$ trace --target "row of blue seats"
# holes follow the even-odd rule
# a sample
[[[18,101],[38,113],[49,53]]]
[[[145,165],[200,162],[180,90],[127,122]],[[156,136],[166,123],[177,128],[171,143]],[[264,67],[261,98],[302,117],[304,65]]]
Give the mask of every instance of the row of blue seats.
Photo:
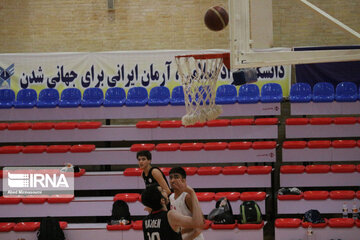
[[[98,107],[102,105],[106,107],[127,106],[144,106],[147,104],[150,106],[165,106],[169,104],[174,105],[185,105],[183,86],[178,86],[173,89],[170,98],[170,90],[166,87],[158,86],[151,89],[149,95],[147,89],[143,87],[134,87],[129,89],[127,96],[124,89],[119,87],[109,88],[104,95],[103,90],[99,88],[89,88],[85,90],[82,97],[80,90],[76,88],[68,88],[63,90],[60,97],[59,92],[55,89],[44,89],[40,91],[38,99],[37,92],[32,89],[21,89],[18,93],[16,99],[14,91],[10,89],[0,89],[0,108],[30,108],[34,107],[43,108],[52,108],[57,106],[62,107],[77,107],[81,105],[83,107]],[[250,84],[242,85],[238,92],[235,86],[231,85],[222,85],[217,88],[216,99],[216,104],[233,104],[237,102],[242,103],[273,102],[281,102],[283,98],[281,86],[275,83],[268,83],[263,86],[261,97],[258,85]]]
[[[313,90],[308,83],[297,83],[292,85],[290,91],[290,102],[311,102],[309,101],[318,102],[333,102],[334,100],[338,102],[355,102],[359,99],[360,101],[360,90],[354,82],[341,82],[336,85],[336,88],[334,88],[333,84],[326,82],[319,82],[314,85]]]

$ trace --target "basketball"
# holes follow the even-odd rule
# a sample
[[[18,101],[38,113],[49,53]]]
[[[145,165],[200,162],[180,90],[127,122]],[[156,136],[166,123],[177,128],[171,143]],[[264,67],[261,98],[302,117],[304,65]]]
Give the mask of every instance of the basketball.
[[[219,6],[214,6],[210,8],[209,8],[206,13],[204,17],[204,20],[206,27],[213,31],[219,31],[225,28],[227,25],[229,21],[229,16],[226,10],[223,8]]]

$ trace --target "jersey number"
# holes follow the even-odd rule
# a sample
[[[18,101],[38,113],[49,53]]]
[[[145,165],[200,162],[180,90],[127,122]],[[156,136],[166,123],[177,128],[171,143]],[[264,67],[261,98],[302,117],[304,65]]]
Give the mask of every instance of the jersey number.
[[[154,232],[150,234],[151,233],[147,232],[148,239],[151,240],[161,240],[160,237],[160,236],[159,232]]]

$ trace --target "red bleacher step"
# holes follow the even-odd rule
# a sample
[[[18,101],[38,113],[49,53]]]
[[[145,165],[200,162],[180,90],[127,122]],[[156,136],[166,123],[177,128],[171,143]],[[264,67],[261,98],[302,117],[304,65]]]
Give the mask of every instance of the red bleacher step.
[[[222,174],[227,175],[238,175],[245,174],[247,169],[247,167],[245,166],[224,166],[222,170]]]
[[[55,124],[56,123],[50,122],[39,122],[37,123],[33,123],[31,127],[32,130],[49,130],[53,128]]]
[[[287,120],[286,118],[286,122],[285,120],[286,125],[305,125],[309,123],[309,119],[307,118],[288,118]]]
[[[156,128],[160,125],[160,121],[140,121],[136,124],[136,128]]]
[[[196,192],[196,195],[199,201],[211,201],[215,199],[215,193],[213,192]]]
[[[305,191],[304,194],[304,199],[307,200],[326,200],[329,196],[329,192],[327,191]]]
[[[156,151],[176,151],[180,149],[180,144],[178,143],[159,143],[161,144],[157,144],[155,148]]]
[[[155,149],[155,144],[133,144],[130,149],[130,151],[135,152],[146,150],[151,151]]]
[[[0,225],[0,232],[10,232],[10,231],[14,229],[12,228],[16,225],[15,224],[14,222],[1,222]]]
[[[326,222],[322,223],[317,223],[316,224],[314,223],[301,221],[303,222],[301,224],[303,228],[308,228],[310,226],[313,228],[324,228],[328,225],[328,221],[325,217],[324,221]]]
[[[22,122],[24,123],[12,123],[8,124],[8,130],[29,130],[27,129],[31,128],[32,124],[30,123]]]
[[[356,171],[356,165],[352,164],[334,164],[336,165],[331,165],[331,171],[335,173],[351,173]]]
[[[230,122],[231,125],[233,126],[246,125],[250,125],[254,124],[254,119],[232,119]]]
[[[302,149],[306,147],[307,146],[307,142],[305,141],[284,141],[283,144],[283,148],[288,149]]]
[[[243,201],[261,201],[265,200],[266,196],[266,193],[261,191],[257,191],[259,192],[242,192],[240,196],[240,200]]]
[[[122,200],[126,202],[135,202],[139,200],[140,198],[140,194],[136,193],[120,193],[115,195],[113,200],[115,201],[120,200]]]
[[[199,151],[203,149],[204,145],[203,143],[182,143],[180,146],[180,150],[183,151]]]
[[[306,168],[302,165],[284,165],[280,167],[280,172],[284,174],[290,174],[299,173],[303,173],[305,169]]]
[[[316,125],[325,125],[330,124],[334,121],[333,120],[332,118],[311,118],[309,122],[311,123],[309,124]]]
[[[238,192],[217,192],[215,195],[215,199],[217,202],[220,198],[225,197],[230,201],[236,201],[240,199],[240,195],[242,195]]]
[[[23,146],[3,146],[1,147],[0,148],[0,154],[15,154],[19,153],[23,150]]]
[[[143,170],[139,168],[128,168],[126,169],[125,170],[123,174],[125,175],[123,176],[141,176]]]
[[[328,173],[330,171],[331,167],[330,165],[324,165],[318,164],[320,165],[307,165],[305,168],[305,172],[308,173]]]
[[[333,190],[335,191],[330,191],[329,195],[330,197],[330,199],[337,199],[337,200],[339,199],[350,200],[355,198],[355,191],[347,190]]]
[[[355,222],[354,219],[350,218],[330,218],[328,224],[330,227],[335,228],[349,228],[353,227]]]
[[[251,148],[252,146],[252,142],[248,142],[244,141],[242,142],[229,142],[228,147],[229,150],[246,150]]]
[[[13,228],[14,231],[17,232],[22,232],[35,231],[39,229],[40,227],[40,222],[18,222]]]
[[[160,124],[160,128],[179,128],[183,126],[182,123],[182,121],[180,120],[170,120],[168,121],[161,121]]]
[[[228,119],[214,119],[216,120],[207,121],[206,124],[209,127],[220,127],[229,126],[230,122],[230,120]]]
[[[275,220],[275,226],[278,228],[296,228],[300,227],[301,221],[300,219],[294,218],[279,218]]]

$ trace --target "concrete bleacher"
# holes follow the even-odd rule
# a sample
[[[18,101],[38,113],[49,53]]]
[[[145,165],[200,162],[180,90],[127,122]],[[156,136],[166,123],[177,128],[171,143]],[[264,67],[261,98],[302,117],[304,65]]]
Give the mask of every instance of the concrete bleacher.
[[[84,152],[74,153],[70,152],[60,153],[36,153],[28,154],[24,153],[10,154],[0,154],[0,161],[2,166],[40,166],[45,164],[50,166],[59,165],[63,165],[64,161],[69,162],[69,161],[76,165],[102,165],[100,164],[118,165],[137,164],[136,152],[130,151],[130,148],[98,148],[90,152]],[[156,164],[181,164],[204,163],[231,163],[254,162],[274,162],[276,158],[276,148],[266,149],[256,149],[250,148],[245,150],[238,149],[210,150],[188,151],[153,151],[153,159],[156,159]],[[171,158],[169,158],[169,154],[171,154]]]
[[[292,142],[286,141],[283,143],[282,154],[282,162],[311,162],[334,161],[360,161],[360,148],[357,143],[352,146],[334,146],[333,141],[327,140],[316,140],[312,141],[290,141]]]
[[[143,239],[143,233],[141,228],[131,228],[127,230],[109,231],[105,223],[98,223],[94,224],[85,223],[81,224],[68,224],[67,228],[64,229],[64,232],[66,239],[75,239],[80,240],[97,239],[101,240],[102,239]],[[204,230],[203,233],[205,239],[213,240],[224,239],[236,239],[240,237],[244,237],[248,239],[261,240],[263,239],[263,228],[261,227],[258,229],[244,229],[235,224],[233,229],[213,229],[211,226]],[[30,239],[36,239],[36,232],[19,232],[11,231],[9,232],[0,232],[0,238],[3,240],[9,240],[21,238]]]
[[[315,186],[313,187],[336,186],[358,186],[360,181],[360,165],[348,164],[326,165],[322,165],[310,165],[306,166],[298,165],[285,165],[281,166],[280,171],[280,187],[308,187]],[[339,181],[340,178],[343,181]]]
[[[48,216],[61,217],[94,216],[111,216],[111,211],[114,200],[115,197],[109,196],[107,197],[77,197],[72,201],[68,203],[60,203],[54,204],[46,202],[39,204],[34,203],[32,204],[27,203],[9,204],[0,204],[2,210],[0,214],[0,218],[38,217],[44,217]],[[144,207],[140,201],[136,200],[135,202],[128,202],[130,212],[132,216],[143,216],[148,214],[144,209]],[[215,208],[216,200],[212,200],[210,201],[200,201],[200,205],[202,210],[205,215],[209,214],[211,210]],[[239,199],[231,202],[234,214],[238,215],[240,210],[239,206],[243,201]],[[265,199],[256,202],[265,214]]]
[[[359,220],[358,220],[355,225],[353,219],[339,219],[336,218],[332,219],[328,219],[326,224],[322,224],[321,226],[315,226],[314,224],[312,229],[314,234],[312,239],[338,239],[357,240],[359,237],[360,229],[358,224]],[[275,240],[301,239],[306,239],[307,235],[307,228],[308,224],[304,223],[299,219],[288,219],[280,218],[275,221]]]
[[[352,82],[342,82],[338,83],[335,90],[333,85],[326,82],[319,82],[314,85],[312,89],[308,83],[297,83],[292,85],[290,91],[291,115],[337,115],[360,114],[360,110],[359,91],[357,86]],[[347,85],[352,85],[352,88],[343,88]]]
[[[319,138],[342,137],[355,137],[360,136],[360,119],[353,117],[338,117],[334,118],[290,118],[286,119],[286,138]]]
[[[277,199],[278,209],[278,214],[302,214],[311,209],[317,209],[320,213],[325,214],[334,214],[339,213],[343,206],[344,202],[347,202],[350,208],[353,202],[357,203],[358,199],[355,192],[350,190],[335,190],[330,192],[326,191],[306,191],[301,195],[281,195],[283,196],[278,195]],[[297,199],[293,198],[296,197]]]
[[[167,118],[181,118],[185,113],[185,106],[154,106],[132,107],[115,107],[107,108],[102,106],[95,108],[83,108],[79,107],[75,108],[58,108],[44,109],[40,108],[26,109],[0,109],[0,121],[20,121],[61,120],[99,119],[141,119],[148,118],[146,119]],[[236,104],[222,105],[223,113],[219,116],[224,117],[239,116],[239,112],[243,116],[249,116],[260,115],[264,116],[269,115],[277,116],[281,114],[280,103],[266,103],[244,104],[234,103]]]
[[[347,115],[353,115],[360,114],[360,101],[356,101],[358,102],[320,102],[314,103],[316,102],[302,103],[291,103],[291,115]]]
[[[210,186],[213,188],[265,188],[271,187],[271,166],[270,169],[266,167],[261,172],[253,173],[247,173],[226,175],[222,173],[219,173],[215,175],[200,175],[196,174],[189,177],[187,182],[194,188],[207,188]],[[75,190],[96,190],[129,189],[144,189],[144,182],[141,176],[125,176],[123,171],[115,171],[107,172],[103,171],[101,172],[87,172],[80,177],[75,177],[74,182]],[[0,190],[2,187],[2,180],[0,177]],[[257,165],[251,168],[258,168]]]
[[[104,125],[97,128],[86,129],[73,127],[72,129],[64,129],[58,130],[53,128],[49,129],[35,130],[30,128],[23,130],[10,130],[4,127],[0,132],[0,142],[65,142],[71,138],[72,142],[91,141],[138,141],[161,140],[182,140],[215,139],[276,139],[278,136],[277,124],[263,125],[249,123],[245,125],[208,126],[196,127],[172,127],[140,128],[135,125]]]
[[[6,127],[0,128],[0,143],[20,143],[63,142],[81,142],[127,141],[136,142],[130,147],[98,147],[86,152],[74,152],[70,150],[72,146],[65,152],[49,153],[46,145],[43,152],[30,154],[21,150],[16,153],[0,153],[0,166],[57,166],[69,162],[78,165],[92,165],[137,166],[136,151],[150,148],[153,158],[153,164],[159,166],[179,165],[183,166],[214,165],[224,167],[230,165],[245,165],[246,171],[236,174],[225,174],[221,171],[215,174],[188,174],[187,182],[199,191],[211,191],[211,188],[236,190],[242,193],[241,189],[260,188],[267,193],[272,192],[264,199],[257,202],[261,209],[264,217],[269,221],[275,221],[268,218],[269,211],[276,217],[286,217],[290,214],[302,214],[310,209],[318,209],[321,213],[335,215],[340,213],[345,200],[350,208],[353,201],[359,202],[360,196],[358,192],[353,197],[337,198],[330,197],[330,191],[322,190],[327,187],[338,187],[340,192],[345,187],[355,192],[359,190],[360,174],[360,119],[358,118],[360,101],[352,102],[325,102],[290,103],[291,115],[337,115],[332,117],[316,118],[295,118],[285,117],[286,122],[282,123],[282,118],[277,118],[270,124],[256,124],[255,119],[264,119],[254,117],[253,122],[244,120],[241,125],[232,125],[230,121],[226,126],[211,126],[206,124],[189,128],[181,126],[161,127],[160,123],[162,118],[179,118],[185,113],[184,106],[163,106],[123,107],[63,108],[0,109],[0,121],[24,121],[84,119],[150,119],[154,122],[159,121],[157,126],[141,127],[137,124],[129,125],[100,125],[95,128],[81,129],[77,127],[70,129],[52,127],[46,130],[35,130],[30,127],[20,130],[10,130]],[[140,193],[144,186],[142,178],[137,175],[126,175],[125,171],[87,171],[80,177],[75,178],[75,190],[88,191],[88,197],[77,197],[68,203],[54,204],[46,201],[41,204],[0,204],[0,218],[13,218],[53,216],[72,218],[77,217],[110,216],[114,196],[95,197],[90,195],[99,190],[119,191],[124,192],[128,189]],[[87,224],[71,224],[64,230],[69,239],[109,238],[134,239],[142,239],[142,231],[132,229],[121,231],[108,231],[105,223]],[[258,103],[254,104],[233,104],[223,105],[223,117],[254,116],[281,116],[281,103]],[[233,229],[208,229],[203,232],[206,239],[263,239],[263,229],[241,229],[235,224]],[[302,195],[295,200],[278,198],[274,183],[277,179],[280,187],[298,187],[313,188],[308,191],[328,191],[329,197],[318,199],[309,199]],[[353,239],[360,228],[355,224],[348,228],[326,226],[315,230],[316,236],[322,239],[332,238]],[[300,226],[296,227],[275,226],[275,239],[304,239],[307,228]],[[0,239],[31,238],[35,232],[12,232],[0,233]],[[139,200],[129,203],[130,213],[139,218],[147,214]],[[281,171],[290,162],[313,162],[300,170]],[[205,149],[205,143],[196,142],[193,148],[181,148],[182,144],[199,140],[209,140],[213,149]],[[203,211],[206,216],[215,206],[215,200],[200,202]],[[354,170],[339,171],[331,169],[333,165],[351,165],[345,163],[351,161]],[[239,206],[244,201],[240,198],[231,202],[234,214],[239,214]],[[251,167],[268,167],[269,171],[255,174],[247,171]],[[279,122],[285,125],[285,139],[279,139],[280,133]],[[323,162],[337,162],[324,168],[318,166]],[[272,202],[277,206],[277,213],[271,208],[264,208]],[[260,163],[269,166],[251,166]],[[282,151],[282,155],[276,154],[277,150]]]

